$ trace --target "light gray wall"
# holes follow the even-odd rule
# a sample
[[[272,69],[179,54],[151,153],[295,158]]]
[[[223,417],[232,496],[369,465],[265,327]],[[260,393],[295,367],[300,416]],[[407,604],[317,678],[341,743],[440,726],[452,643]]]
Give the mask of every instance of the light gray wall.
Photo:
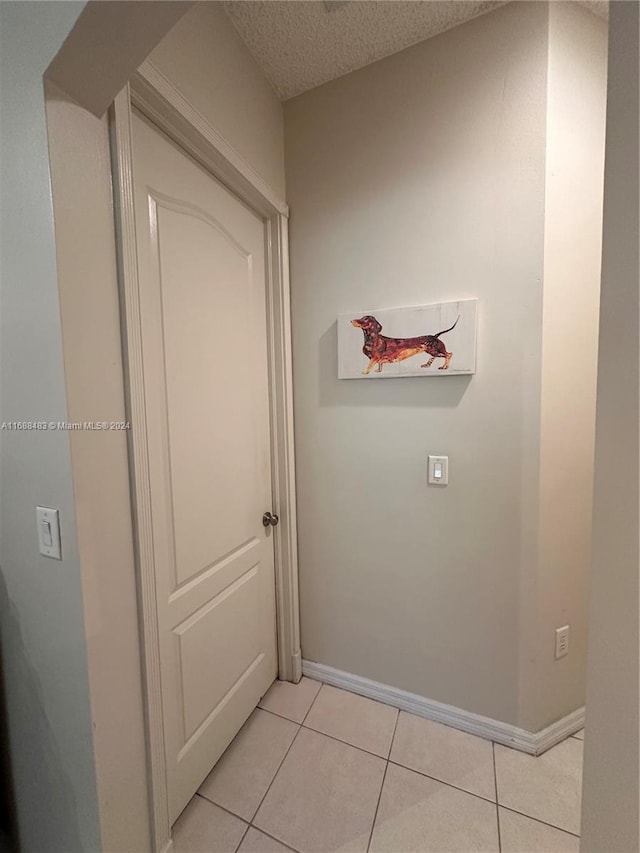
[[[611,3],[601,310],[596,440],[596,461],[587,700],[581,850],[585,853],[636,853],[639,848],[639,680],[638,676],[639,620],[639,354],[639,170],[638,166],[639,126],[639,14],[637,1]]]
[[[97,793],[99,806],[102,846],[105,851],[146,851],[150,849],[149,807],[136,586],[126,433],[121,431],[80,431],[69,433],[88,661]],[[73,421],[126,421],[114,220],[108,117],[97,118],[48,81],[46,91],[49,155],[54,211],[59,298],[62,329],[66,394],[69,417]],[[125,4],[114,4],[118,14]]]
[[[607,62],[607,23],[575,2],[555,1],[549,4],[549,37],[547,97],[545,211],[539,483],[539,562],[535,609],[527,599],[521,605],[536,622],[534,644],[526,650],[521,663],[528,686],[521,697],[523,726],[541,728],[585,703],[588,620],[588,576],[590,564],[602,222]],[[554,656],[555,628],[570,624],[570,654],[558,661]]]
[[[284,104],[288,200],[291,207],[291,261],[303,657],[517,725],[520,580],[536,570],[538,485],[548,11],[545,3],[514,3]],[[465,298],[479,297],[478,362],[476,376],[372,382],[337,380],[335,317],[337,313]],[[426,487],[428,453],[450,456],[450,485],[445,489]]]
[[[1,497],[0,592],[1,648],[8,709],[9,734],[21,840],[23,851],[94,851],[100,847],[79,560],[77,548],[68,433],[60,431],[4,431],[0,432]],[[0,3],[1,57],[1,100],[0,129],[2,145],[0,387],[1,421],[63,421],[67,418],[42,75],[81,12],[84,3]],[[38,504],[60,508],[64,560],[58,562],[38,555],[34,509]]]
[[[589,552],[602,193],[606,24],[574,4],[514,3],[284,104],[288,200],[291,207],[291,258],[303,657],[536,731],[584,704],[586,628],[586,573]],[[336,379],[336,313],[479,297],[478,367],[476,376],[368,383]],[[445,490],[426,486],[427,454],[450,456],[450,484]],[[554,628],[570,622],[574,639],[568,659],[554,660]]]

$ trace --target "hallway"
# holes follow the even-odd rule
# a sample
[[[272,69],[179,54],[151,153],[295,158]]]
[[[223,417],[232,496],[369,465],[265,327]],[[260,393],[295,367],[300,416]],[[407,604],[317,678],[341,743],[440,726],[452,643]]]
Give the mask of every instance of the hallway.
[[[582,731],[536,758],[304,677],[298,685],[280,682],[274,684],[176,823],[173,833],[175,853],[263,853],[353,851],[377,853],[473,853],[578,853],[583,740]]]

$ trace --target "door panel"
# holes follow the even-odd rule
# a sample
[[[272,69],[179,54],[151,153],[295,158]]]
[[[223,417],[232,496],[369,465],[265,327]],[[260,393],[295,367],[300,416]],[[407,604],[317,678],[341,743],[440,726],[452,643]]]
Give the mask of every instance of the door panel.
[[[262,513],[271,507],[270,439],[266,328],[264,223],[195,162],[138,114],[133,119],[135,199],[145,393],[165,740],[171,818],[176,818],[276,676],[275,590],[272,537],[261,524]]]
[[[254,566],[215,598],[175,629],[179,659],[178,663],[183,682],[184,709],[184,742],[186,743],[212,710],[216,708],[238,680],[238,670],[243,674],[262,657],[259,613],[261,602],[257,566]],[[215,679],[202,679],[202,673],[208,666],[215,671]],[[239,607],[250,619],[241,625],[236,618]],[[233,657],[228,652],[230,646],[234,652]]]
[[[256,523],[253,502],[246,501],[260,467],[258,436],[254,436],[255,421],[233,417],[236,411],[251,412],[255,372],[256,347],[246,345],[248,319],[252,311],[252,257],[211,222],[206,221],[190,210],[172,211],[157,201],[161,280],[167,283],[162,289],[170,471],[173,497],[177,582],[178,586],[241,543],[250,540]],[[243,286],[227,287],[225,282],[242,282]],[[185,281],[189,283],[188,299],[182,287]],[[239,327],[224,318],[240,319]],[[213,483],[224,483],[224,489],[212,488]]]

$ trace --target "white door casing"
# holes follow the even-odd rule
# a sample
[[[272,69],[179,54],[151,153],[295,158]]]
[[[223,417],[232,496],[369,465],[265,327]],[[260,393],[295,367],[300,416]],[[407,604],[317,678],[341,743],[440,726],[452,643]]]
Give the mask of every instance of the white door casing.
[[[266,273],[268,348],[266,355],[270,385],[271,455],[273,482],[273,509],[280,513],[281,523],[272,533],[275,555],[279,678],[296,681],[301,677],[298,608],[290,330],[288,281],[287,208],[149,62],[144,64],[115,102],[111,116],[115,187],[115,206],[118,231],[127,388],[127,404],[132,423],[130,435],[130,461],[135,524],[145,701],[151,790],[151,820],[155,851],[171,850],[170,821],[162,698],[158,613],[156,609],[151,490],[148,462],[151,457],[144,400],[141,296],[136,253],[132,169],[132,103],[210,172],[216,175],[259,216],[266,231]],[[194,695],[187,725],[196,726],[202,707],[197,705],[199,685],[193,684]],[[179,591],[184,597],[192,582],[186,579]],[[209,578],[209,570],[201,567],[198,577]]]

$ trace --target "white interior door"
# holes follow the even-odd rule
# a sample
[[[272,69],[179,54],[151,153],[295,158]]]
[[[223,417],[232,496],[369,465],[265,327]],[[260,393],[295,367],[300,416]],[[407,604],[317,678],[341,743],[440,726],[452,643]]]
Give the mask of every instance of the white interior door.
[[[146,411],[164,726],[170,814],[174,821],[277,675],[274,558],[271,529],[262,525],[263,512],[272,509],[266,316],[264,223],[206,171],[143,118],[133,114],[135,204]]]

